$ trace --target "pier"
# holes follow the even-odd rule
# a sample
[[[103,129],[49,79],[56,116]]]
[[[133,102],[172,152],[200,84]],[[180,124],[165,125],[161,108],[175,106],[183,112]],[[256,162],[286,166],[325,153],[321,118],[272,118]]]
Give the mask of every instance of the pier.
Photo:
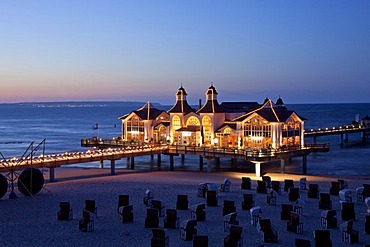
[[[135,157],[144,156],[152,156],[157,155],[157,164],[159,168],[161,164],[161,155],[170,155],[170,170],[174,171],[174,156],[181,155],[195,155],[199,156],[199,168],[203,171],[203,159],[207,159],[207,172],[211,172],[211,159],[229,158],[233,169],[236,169],[236,163],[237,159],[243,159],[251,162],[255,164],[256,174],[258,177],[263,175],[262,166],[280,160],[283,173],[285,170],[285,161],[295,157],[303,157],[303,173],[306,173],[307,165],[307,156],[312,152],[325,152],[329,150],[328,145],[321,145],[309,146],[297,149],[281,150],[247,150],[231,148],[190,147],[185,146],[165,145],[122,146],[117,143],[98,143],[98,140],[84,139],[81,146],[99,146],[101,144],[105,147],[111,146],[110,148],[89,150],[85,152],[67,153],[69,152],[49,155],[42,155],[20,160],[16,158],[9,160],[2,160],[0,163],[0,172],[20,171],[29,167],[40,168],[48,168],[50,173],[50,182],[55,181],[55,168],[66,165],[79,164],[93,162],[99,162],[110,161],[111,176],[115,174],[115,167],[116,161],[127,157],[130,161],[130,169],[135,169]]]
[[[352,133],[361,133],[361,138],[364,142],[370,135],[370,127],[368,126],[367,126],[342,125],[344,126],[332,127],[333,128],[315,129],[305,130],[304,135],[305,138],[309,138],[309,137],[313,138],[313,143],[316,144],[317,142],[317,137],[324,136],[335,135],[339,135],[340,137],[340,145],[344,145],[344,142],[348,142],[348,135]]]

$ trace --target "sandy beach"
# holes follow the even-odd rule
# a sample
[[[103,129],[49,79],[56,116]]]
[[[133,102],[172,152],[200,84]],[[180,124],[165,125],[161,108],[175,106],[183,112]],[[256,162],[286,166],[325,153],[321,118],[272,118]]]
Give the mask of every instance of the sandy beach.
[[[152,233],[151,229],[144,227],[146,212],[146,207],[143,203],[143,199],[146,189],[152,190],[155,199],[160,200],[166,208],[175,208],[177,194],[188,194],[189,206],[207,202],[203,197],[197,197],[198,183],[207,182],[215,183],[219,186],[225,178],[229,178],[232,183],[231,192],[219,192],[218,207],[206,207],[206,221],[198,222],[198,234],[209,236],[209,246],[223,246],[223,240],[228,232],[224,232],[222,210],[223,200],[234,200],[238,214],[237,219],[243,228],[243,246],[294,246],[294,238],[302,238],[311,240],[311,246],[314,246],[313,231],[320,228],[320,215],[322,210],[318,208],[318,199],[307,198],[306,191],[301,191],[300,196],[306,203],[303,212],[302,222],[304,231],[301,235],[286,231],[286,221],[280,219],[281,203],[288,203],[288,193],[283,191],[278,197],[276,206],[269,206],[266,202],[266,194],[256,194],[257,179],[254,174],[233,172],[216,172],[212,173],[189,171],[154,171],[117,169],[117,174],[113,176],[109,175],[109,169],[57,168],[56,173],[57,182],[51,183],[45,182],[45,189],[33,197],[25,196],[15,190],[19,198],[12,200],[8,198],[8,193],[0,200],[1,225],[0,246],[149,246]],[[254,193],[256,205],[262,207],[262,218],[271,218],[272,226],[277,230],[279,240],[277,244],[267,244],[262,242],[255,226],[251,225],[249,211],[241,210],[241,204],[244,193]],[[362,246],[370,243],[370,235],[365,234],[365,223],[366,207],[364,202],[356,202],[355,189],[365,183],[370,183],[366,177],[340,177],[346,179],[351,190],[356,212],[356,220],[353,228],[359,231],[360,242],[351,246]],[[78,230],[78,220],[82,218],[82,211],[85,199],[97,200],[98,216],[95,220],[95,232],[86,233]],[[129,194],[131,203],[134,208],[134,222],[122,224],[116,211],[119,194]],[[70,201],[75,218],[70,221],[57,221],[56,216],[60,201]],[[329,192],[330,182],[335,181],[339,177],[305,176],[308,183],[319,183],[320,192]],[[168,229],[170,246],[192,246],[192,242],[180,240],[180,229]],[[267,173],[273,179],[283,183],[284,179],[293,179],[295,187],[299,187],[299,180],[303,175]],[[339,227],[330,230],[333,246],[343,246]],[[342,223],[339,196],[331,196],[333,208],[337,211],[338,225]],[[252,180],[252,190],[241,190],[240,185],[242,176],[249,176]],[[190,219],[190,209],[177,211],[181,221]],[[159,226],[163,227],[164,217],[160,217]],[[48,180],[48,172],[44,172],[45,179]]]

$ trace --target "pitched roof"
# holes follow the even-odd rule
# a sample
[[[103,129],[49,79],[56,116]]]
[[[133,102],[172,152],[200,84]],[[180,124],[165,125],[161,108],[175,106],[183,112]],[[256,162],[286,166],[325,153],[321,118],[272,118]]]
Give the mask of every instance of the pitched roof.
[[[234,121],[242,121],[249,117],[250,116],[255,113],[259,115],[263,118],[270,122],[284,122],[294,113],[296,112],[288,110],[285,108],[278,108],[274,107],[274,105],[271,100],[268,100],[259,108],[234,119]]]
[[[218,128],[216,132],[221,132],[227,127],[232,128],[230,129],[236,130],[236,123],[225,123],[220,127]]]
[[[158,117],[161,113],[165,112],[164,110],[160,110],[156,108],[149,102],[147,102],[144,106],[139,109],[134,111],[119,118],[120,119],[124,119],[128,117],[131,113],[134,113],[143,120],[153,120]]]

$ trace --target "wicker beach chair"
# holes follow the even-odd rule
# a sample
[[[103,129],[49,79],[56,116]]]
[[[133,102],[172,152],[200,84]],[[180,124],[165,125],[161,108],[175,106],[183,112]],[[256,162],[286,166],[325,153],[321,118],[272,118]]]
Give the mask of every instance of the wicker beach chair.
[[[318,205],[319,209],[324,209],[328,210],[332,209],[332,202],[330,198],[330,194],[328,193],[320,193],[319,206]]]
[[[164,228],[170,228],[175,229],[179,228],[179,218],[177,214],[177,210],[175,209],[167,209],[166,212],[166,217],[164,219]]]
[[[224,216],[230,213],[235,212],[236,212],[235,202],[231,200],[224,200],[223,207],[223,216]]]
[[[179,210],[187,210],[188,208],[188,195],[177,195],[176,209]]]
[[[330,230],[326,230],[318,229],[313,231],[315,232],[313,233],[314,237],[315,247],[332,247],[332,241],[330,237]]]
[[[121,206],[119,209],[119,213],[121,217],[122,223],[133,222],[133,205],[129,205],[125,206]]]
[[[246,190],[246,189],[249,190],[251,189],[251,181],[250,177],[242,177],[241,189]]]
[[[260,219],[257,225],[257,228],[258,230],[262,241],[268,243],[274,243],[278,242],[278,236],[277,231],[273,228],[272,227],[270,219]]]
[[[79,219],[79,230],[83,231],[84,232],[90,232],[94,231],[94,220],[91,219],[91,212],[84,210],[83,213],[83,217],[80,221]]]
[[[191,217],[192,219],[196,219],[197,221],[201,221],[206,220],[205,204],[203,203],[195,205],[191,211]]]
[[[249,210],[253,207],[255,206],[254,198],[253,194],[243,194],[242,209],[243,210]]]
[[[294,187],[294,181],[291,179],[285,179],[284,182],[284,191],[287,192],[288,192],[289,188]]]
[[[85,200],[85,204],[84,209],[85,210],[95,215],[96,217],[97,215],[97,208],[95,200]]]
[[[237,213],[235,212],[233,212],[224,216],[224,230],[225,232],[229,231],[230,226],[233,225],[239,225],[239,221],[237,219],[236,221]]]
[[[151,208],[147,208],[147,211],[145,221],[145,228],[158,228],[159,226],[159,214],[157,209]]]
[[[224,239],[224,247],[235,247],[235,246],[239,247],[243,246],[243,241],[242,232],[243,228],[239,226],[234,225],[230,225],[229,232],[229,233]]]
[[[342,242],[351,244],[359,242],[359,233],[358,231],[353,229],[353,220],[348,220],[350,221],[346,221],[339,226],[342,236]]]
[[[127,206],[129,205],[129,195],[119,195],[118,199],[117,212],[118,212],[120,207]]]
[[[180,239],[187,241],[188,241],[192,240],[193,236],[197,234],[197,221],[195,220],[186,220],[181,223],[180,230]]]
[[[169,247],[169,236],[166,230],[164,229],[157,228],[153,228],[152,230],[151,247]]]
[[[71,207],[69,202],[60,202],[59,205],[59,210],[57,214],[57,219],[60,220],[72,220],[73,218],[73,211]]]

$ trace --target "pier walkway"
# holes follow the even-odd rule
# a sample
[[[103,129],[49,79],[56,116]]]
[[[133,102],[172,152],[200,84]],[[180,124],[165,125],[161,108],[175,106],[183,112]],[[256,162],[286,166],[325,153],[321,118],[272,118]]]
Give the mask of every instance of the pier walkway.
[[[199,156],[199,168],[203,171],[203,159],[207,159],[207,172],[211,172],[212,168],[211,160],[215,158],[218,163],[221,158],[231,158],[232,169],[236,169],[237,159],[243,159],[251,162],[255,164],[256,176],[262,176],[261,165],[275,162],[280,160],[282,172],[285,172],[285,161],[295,157],[303,157],[303,173],[306,173],[307,167],[307,156],[312,152],[325,152],[329,150],[329,145],[312,145],[301,148],[281,150],[277,151],[265,149],[255,150],[247,150],[231,148],[190,147],[186,146],[160,145],[127,146],[121,145],[116,142],[109,142],[101,143],[101,141],[90,139],[83,139],[81,145],[87,147],[100,146],[104,146],[106,149],[92,149],[85,152],[80,152],[70,153],[66,152],[57,154],[47,155],[42,155],[21,159],[14,158],[9,160],[0,160],[0,173],[24,170],[29,167],[40,168],[49,168],[50,174],[50,181],[55,181],[55,169],[64,165],[68,165],[95,162],[110,161],[111,170],[111,174],[115,175],[115,162],[127,157],[130,162],[130,168],[135,170],[135,157],[142,156],[152,156],[157,155],[157,164],[159,168],[161,164],[161,155],[169,155],[170,159],[170,171],[174,170],[174,156],[181,155],[182,160],[185,155],[195,155]]]
[[[349,125],[342,125],[344,126],[332,127],[333,128],[315,129],[305,130],[304,135],[305,138],[312,137],[313,139],[313,143],[315,144],[317,140],[317,137],[321,136],[338,135],[340,136],[340,143],[342,146],[344,142],[348,141],[348,134],[353,133],[361,133],[361,137],[363,141],[366,141],[367,137],[368,139],[370,135],[370,127],[359,126]]]

